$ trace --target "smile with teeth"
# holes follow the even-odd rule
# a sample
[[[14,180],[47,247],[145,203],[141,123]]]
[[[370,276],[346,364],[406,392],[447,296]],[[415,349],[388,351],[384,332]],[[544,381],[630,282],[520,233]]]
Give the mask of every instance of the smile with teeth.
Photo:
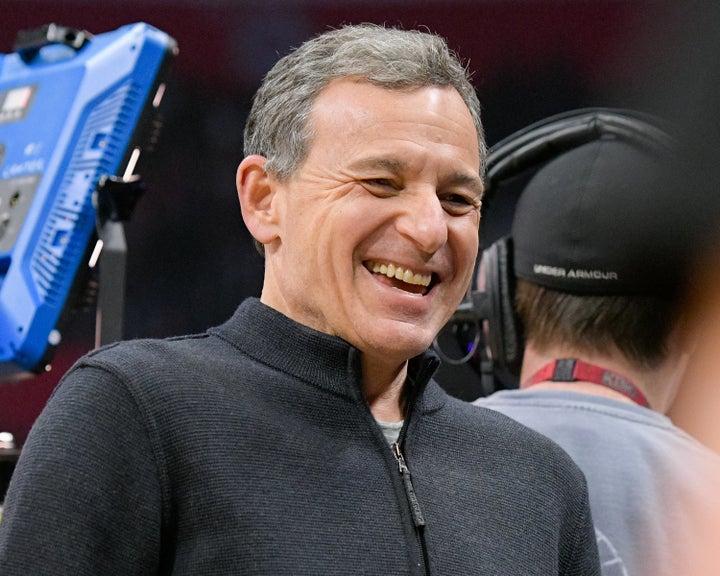
[[[431,280],[431,274],[422,274],[416,273],[409,269],[390,263],[370,262],[368,267],[373,273],[385,275],[389,278],[393,278],[408,284],[416,285],[424,287],[429,287]]]

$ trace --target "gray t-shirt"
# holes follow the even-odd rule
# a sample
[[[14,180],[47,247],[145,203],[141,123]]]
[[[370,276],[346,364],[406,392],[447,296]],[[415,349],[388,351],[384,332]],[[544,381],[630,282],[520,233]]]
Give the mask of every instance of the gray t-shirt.
[[[570,454],[586,475],[593,517],[604,576],[665,576],[691,573],[687,566],[693,561],[691,549],[698,539],[693,536],[691,511],[694,506],[706,507],[717,496],[718,476],[711,477],[720,466],[720,456],[709,450],[676,426],[664,415],[638,405],[574,391],[525,389],[497,392],[489,397],[476,400],[474,404],[499,411],[551,438]]]
[[[405,421],[393,422],[387,422],[375,419],[377,422],[381,429],[389,445],[391,445],[397,441],[399,437],[400,432]]]

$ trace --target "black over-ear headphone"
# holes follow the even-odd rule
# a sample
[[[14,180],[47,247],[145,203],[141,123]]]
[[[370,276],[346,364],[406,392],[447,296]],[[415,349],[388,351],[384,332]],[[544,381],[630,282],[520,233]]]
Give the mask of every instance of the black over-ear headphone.
[[[548,161],[588,142],[602,138],[616,138],[651,148],[669,150],[672,145],[671,138],[656,118],[633,111],[609,108],[584,108],[550,117],[530,125],[502,140],[491,148],[487,156],[484,206],[492,206],[492,198],[502,183],[531,171],[535,171]],[[522,326],[515,312],[515,282],[511,236],[503,236],[484,250],[478,260],[477,273],[477,289],[473,290],[451,318],[450,323],[476,322],[479,327],[471,352],[462,360],[472,362],[481,372],[483,393],[489,393],[501,386],[495,373],[500,367],[516,379],[519,375],[523,351]]]

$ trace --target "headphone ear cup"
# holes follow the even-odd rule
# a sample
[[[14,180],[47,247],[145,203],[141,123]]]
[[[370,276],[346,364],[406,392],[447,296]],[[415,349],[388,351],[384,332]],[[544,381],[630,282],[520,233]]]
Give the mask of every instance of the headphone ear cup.
[[[519,375],[522,358],[522,346],[521,327],[515,311],[515,280],[512,263],[512,240],[508,236],[498,240],[482,253],[480,268],[480,279],[478,283],[486,294],[488,304],[485,333],[486,344],[493,361],[507,369],[513,375]]]

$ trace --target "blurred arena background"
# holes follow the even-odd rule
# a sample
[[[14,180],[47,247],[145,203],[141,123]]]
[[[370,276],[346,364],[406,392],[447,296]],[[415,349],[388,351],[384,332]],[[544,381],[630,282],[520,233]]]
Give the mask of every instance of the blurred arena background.
[[[648,87],[665,82],[663,64],[672,50],[672,38],[685,12],[673,3],[643,0],[383,0],[240,0],[4,0],[0,28],[0,53],[11,53],[17,32],[51,22],[99,33],[142,20],[175,37],[180,50],[165,104],[164,127],[149,170],[142,174],[148,189],[125,228],[128,246],[128,270],[126,279],[125,338],[160,337],[199,331],[226,319],[245,296],[259,295],[263,263],[242,223],[234,186],[235,169],[242,157],[242,130],[251,99],[264,72],[282,55],[311,35],[347,23],[372,22],[407,28],[423,27],[440,34],[468,63],[483,106],[487,140],[490,145],[530,123],[556,113],[585,106],[613,106],[643,109],[663,109],[662,98],[648,97]],[[64,330],[52,372],[25,381],[0,383],[0,431],[11,432],[20,446],[56,382],[74,360],[93,346],[94,311],[78,312]],[[510,211],[500,207],[483,215],[483,244],[505,232]],[[440,378],[454,394],[463,395],[466,391],[451,389],[459,367],[440,372]]]

